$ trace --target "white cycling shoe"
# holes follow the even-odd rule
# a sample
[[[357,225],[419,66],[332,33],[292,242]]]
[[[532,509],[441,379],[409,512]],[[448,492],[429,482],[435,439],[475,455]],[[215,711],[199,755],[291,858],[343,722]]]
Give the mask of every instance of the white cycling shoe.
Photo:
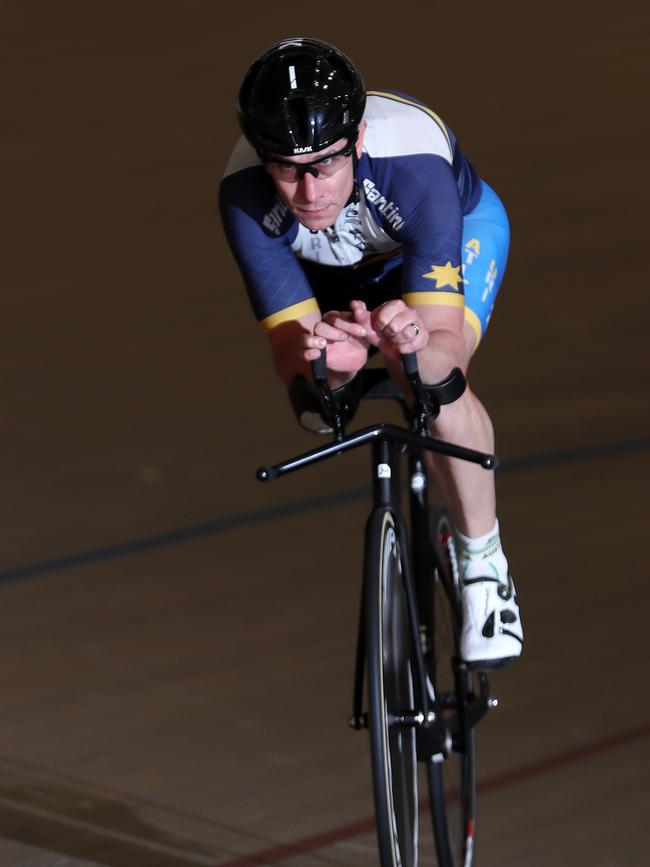
[[[461,595],[463,614],[463,629],[461,637],[461,656],[469,668],[478,670],[501,668],[521,655],[523,643],[523,633],[517,598],[512,579],[509,575],[507,583],[493,577],[478,577],[463,580]]]

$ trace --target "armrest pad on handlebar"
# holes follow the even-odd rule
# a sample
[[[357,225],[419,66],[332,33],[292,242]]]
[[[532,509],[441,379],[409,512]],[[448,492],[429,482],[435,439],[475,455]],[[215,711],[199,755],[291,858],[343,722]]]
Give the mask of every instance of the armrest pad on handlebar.
[[[301,426],[310,431],[324,434],[333,433],[332,420],[325,417],[319,396],[318,389],[303,376],[298,374],[291,382],[288,389],[289,398],[295,415]],[[332,395],[342,419],[344,425],[352,419],[358,408],[362,395],[363,382],[361,377],[358,373],[352,380],[344,385],[332,390]]]
[[[465,376],[460,368],[455,367],[446,378],[437,383],[431,384],[423,384],[424,388],[428,395],[436,404],[441,405],[452,403],[460,397],[465,391],[467,384]]]

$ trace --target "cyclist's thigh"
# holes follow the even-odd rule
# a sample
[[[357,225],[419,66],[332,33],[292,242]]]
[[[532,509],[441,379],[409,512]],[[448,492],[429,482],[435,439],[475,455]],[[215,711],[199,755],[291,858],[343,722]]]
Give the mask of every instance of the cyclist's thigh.
[[[508,217],[502,202],[495,192],[486,182],[482,180],[483,190],[480,200],[472,212],[464,217],[463,240],[463,272],[466,310],[464,318],[474,333],[477,346],[489,322],[499,288],[505,272],[508,256],[510,231]]]

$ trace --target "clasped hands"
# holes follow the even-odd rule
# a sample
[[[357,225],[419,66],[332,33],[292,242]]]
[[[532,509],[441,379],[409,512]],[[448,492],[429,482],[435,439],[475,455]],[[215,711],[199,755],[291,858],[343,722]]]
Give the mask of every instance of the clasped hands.
[[[303,334],[303,358],[309,362],[316,360],[323,348],[327,348],[327,365],[330,370],[355,373],[366,363],[369,346],[375,346],[386,358],[396,358],[401,354],[419,351],[427,345],[429,333],[418,313],[399,298],[386,302],[370,312],[363,301],[351,301],[349,311],[328,311],[315,326],[313,334]]]

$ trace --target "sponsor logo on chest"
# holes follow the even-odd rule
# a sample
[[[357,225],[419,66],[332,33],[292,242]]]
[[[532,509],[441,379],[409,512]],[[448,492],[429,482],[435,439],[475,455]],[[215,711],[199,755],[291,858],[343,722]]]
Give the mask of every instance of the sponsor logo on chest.
[[[263,218],[262,223],[265,229],[275,235],[279,235],[282,222],[288,211],[288,207],[281,200],[277,199],[276,202],[269,212],[267,212]]]
[[[375,205],[377,209],[384,217],[387,223],[396,230],[402,229],[405,220],[400,215],[398,206],[387,199],[370,179],[366,178],[363,182],[366,198],[369,203]]]

